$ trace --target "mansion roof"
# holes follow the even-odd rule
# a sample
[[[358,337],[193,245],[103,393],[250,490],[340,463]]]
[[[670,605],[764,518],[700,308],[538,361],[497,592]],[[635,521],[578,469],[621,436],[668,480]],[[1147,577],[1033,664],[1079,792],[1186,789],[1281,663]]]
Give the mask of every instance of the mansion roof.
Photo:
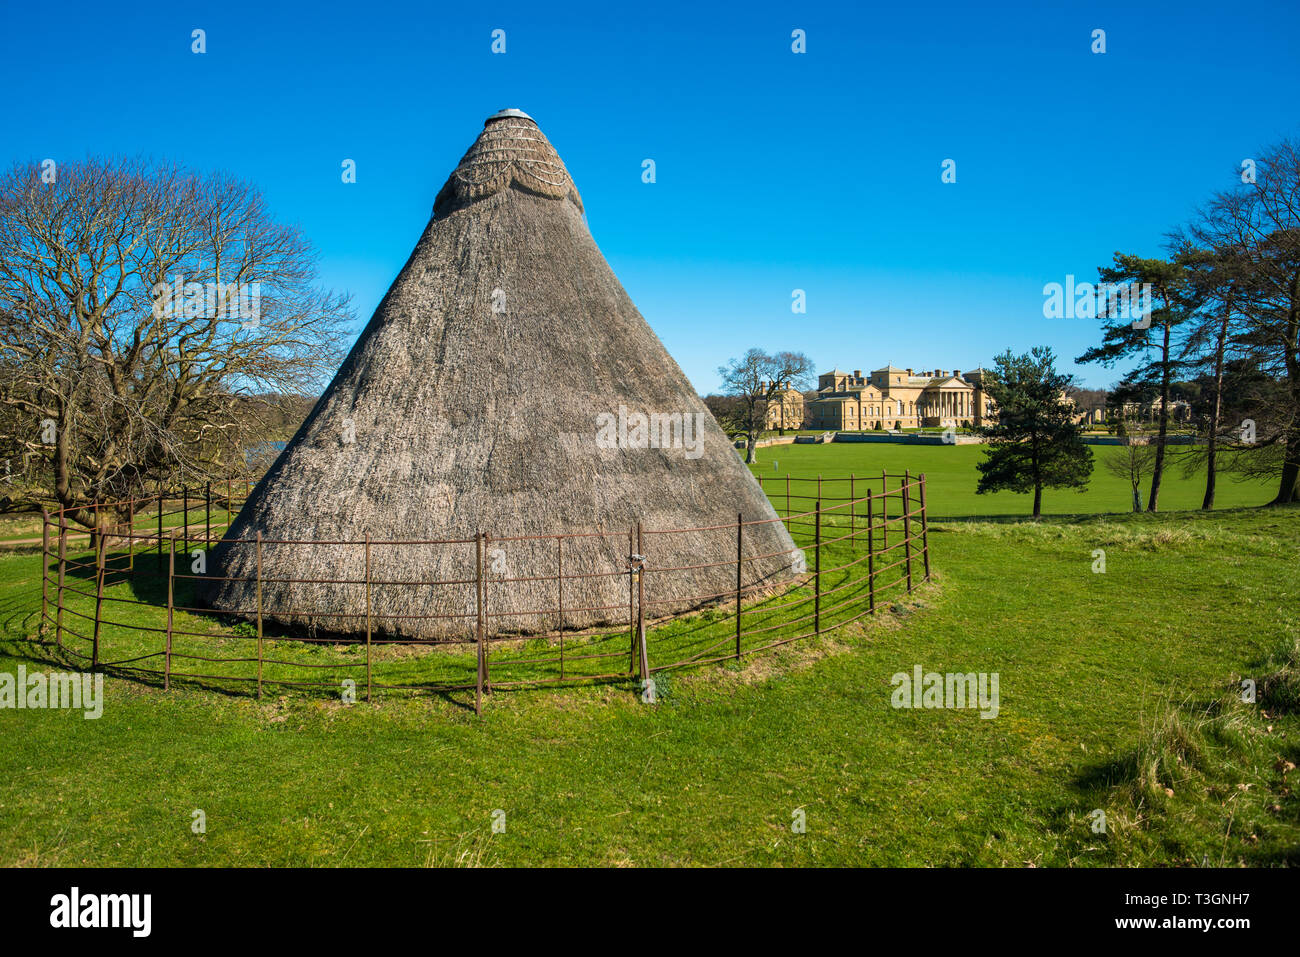
[[[815,401],[830,400],[847,400],[864,395],[887,397],[895,390],[919,390],[923,392],[934,390],[977,390],[979,385],[960,376],[937,370],[919,375],[890,365],[872,372],[871,378],[854,377],[837,370],[822,374],[819,378],[836,380],[843,378],[851,380],[838,388],[834,385],[828,385],[818,390]],[[880,373],[885,373],[882,383],[878,384],[873,380]],[[889,382],[891,374],[903,379],[899,382]]]

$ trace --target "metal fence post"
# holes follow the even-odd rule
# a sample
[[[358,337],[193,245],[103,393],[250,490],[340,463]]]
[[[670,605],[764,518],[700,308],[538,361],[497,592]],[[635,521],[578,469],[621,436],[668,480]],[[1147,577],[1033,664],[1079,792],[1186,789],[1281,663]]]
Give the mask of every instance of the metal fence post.
[[[43,639],[47,633],[48,602],[47,585],[49,557],[49,516],[47,511],[42,507],[42,565],[41,574],[42,582],[41,595],[42,599],[40,624],[38,630],[38,635]]]
[[[365,604],[366,626],[366,652],[367,702],[371,702],[372,684],[372,614],[371,591],[371,539],[370,534],[367,530],[365,537]]]
[[[889,520],[888,511],[888,500],[887,477],[884,469],[882,469],[882,543],[881,554],[886,557],[889,549],[888,540],[888,524]]]
[[[105,555],[107,538],[100,528],[98,536],[97,563],[97,584],[92,649],[92,671],[98,670],[99,652],[99,639],[101,627],[102,607],[105,571]],[[96,515],[96,523],[98,529],[98,515]]]
[[[645,561],[641,521],[637,521],[636,532],[637,554],[641,556],[641,567],[637,573],[638,590],[637,595],[637,619],[638,665],[640,678],[643,682],[649,677],[648,653],[646,642],[644,612],[645,578]]]
[[[556,536],[557,579],[557,630],[559,637],[559,653],[560,679],[563,680],[565,676],[565,665],[564,654],[565,650],[564,639],[563,570],[563,536]]]
[[[910,530],[910,469],[905,471],[904,481],[901,489],[903,504],[903,516],[905,559],[907,590],[910,595],[913,587],[911,558],[912,548]]]
[[[257,606],[256,610],[257,642],[257,699],[261,701],[263,681],[263,592],[262,569],[262,534],[260,530],[256,534],[256,596]]]
[[[928,551],[928,522],[926,498],[926,478],[925,473],[921,473],[919,486],[920,506],[920,514],[922,530],[922,553],[924,565],[924,581],[928,582],[930,578],[930,559]]]
[[[635,595],[636,580],[638,573],[634,556],[637,554],[635,550],[635,527],[630,525],[628,535],[628,569],[629,573],[628,586],[629,632],[630,636],[629,677],[635,676],[637,652],[636,648]]]
[[[822,504],[820,496],[816,503],[815,526],[815,559],[814,614],[814,633],[820,633],[820,605],[821,583],[820,575],[821,555],[821,520]]]
[[[485,638],[483,564],[484,566],[484,537],[481,531],[476,534],[476,630],[477,652],[477,676],[475,706],[476,714],[481,715],[485,665]]]
[[[873,495],[868,491],[867,500],[867,542],[869,610],[873,613],[875,608],[874,579],[874,541],[873,534],[874,526],[873,503]]]
[[[791,501],[790,476],[788,473],[785,477],[785,515],[786,519],[785,523],[788,531],[790,525]]]
[[[66,567],[67,526],[65,512],[61,509],[59,513],[60,520],[58,564],[58,578],[56,594],[56,648],[61,649],[62,645],[61,640],[63,609],[63,597]]]
[[[488,564],[490,553],[490,534],[485,532],[481,534],[483,539],[483,599],[482,603],[484,628],[483,649],[483,685],[484,693],[490,695],[492,691],[490,667],[490,647],[486,632],[490,615],[490,586],[493,577]],[[504,572],[502,577],[509,577]]]
[[[856,526],[856,484],[855,475],[851,472],[850,480],[851,534],[849,538],[851,548],[850,552],[851,556],[856,554],[857,535]]]
[[[212,536],[211,525],[212,496],[211,491],[211,483],[209,480],[205,486],[205,549],[211,547]]]
[[[167,583],[167,623],[165,643],[165,657],[164,690],[169,690],[170,680],[174,625],[173,621],[174,607],[175,535],[170,536]]]
[[[743,513],[738,513],[737,521],[736,564],[736,621],[735,644],[735,656],[737,660],[741,657],[742,631],[741,615],[742,611],[742,573]]]

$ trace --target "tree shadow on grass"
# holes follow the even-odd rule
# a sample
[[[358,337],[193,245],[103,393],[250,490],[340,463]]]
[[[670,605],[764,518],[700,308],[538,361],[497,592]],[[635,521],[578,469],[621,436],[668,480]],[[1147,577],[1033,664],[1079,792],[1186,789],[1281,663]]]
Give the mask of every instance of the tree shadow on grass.
[[[24,637],[34,633],[39,629],[41,616],[40,591],[39,586],[33,589],[22,591],[0,600],[0,635]]]

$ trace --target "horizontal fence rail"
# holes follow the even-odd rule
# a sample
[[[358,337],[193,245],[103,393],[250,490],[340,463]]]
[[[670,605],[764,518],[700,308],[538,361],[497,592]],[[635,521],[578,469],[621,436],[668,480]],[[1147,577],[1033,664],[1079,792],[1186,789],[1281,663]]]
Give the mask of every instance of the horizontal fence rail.
[[[493,689],[636,679],[651,698],[657,673],[743,658],[852,625],[930,577],[925,475],[882,473],[878,476],[758,478],[777,517],[727,520],[692,528],[649,528],[637,523],[622,531],[584,531],[497,537],[480,530],[473,537],[447,540],[365,538],[355,540],[233,539],[254,549],[253,574],[234,577],[208,564],[209,552],[225,535],[250,493],[246,483],[216,483],[96,506],[93,530],[70,525],[67,511],[43,512],[41,633],[63,657],[80,666],[158,682],[167,690],[176,679],[211,687],[245,686],[260,699],[268,687],[314,689],[369,699],[378,690],[472,693],[476,712]],[[364,571],[360,577],[276,577],[263,568],[272,549],[354,549]],[[217,610],[199,603],[203,582],[240,582],[250,587],[248,607]],[[397,592],[417,587],[448,595],[461,611],[398,611]],[[281,607],[266,602],[267,585],[311,585],[329,606]],[[574,595],[589,580],[625,581],[626,600],[583,605]],[[449,578],[423,577],[418,557],[451,548],[461,572]],[[776,522],[785,527],[793,547],[765,551],[754,547],[756,529]],[[717,570],[724,587],[683,595],[683,576],[701,569]],[[534,561],[523,569],[499,569],[494,557],[525,542]],[[393,577],[380,560],[388,549],[413,557],[410,575]],[[539,607],[503,610],[502,596],[526,586]],[[447,636],[417,637],[402,631],[411,623],[438,619]],[[689,555],[694,551],[733,559],[657,565],[656,555]],[[775,563],[785,570],[780,588],[758,569]]]

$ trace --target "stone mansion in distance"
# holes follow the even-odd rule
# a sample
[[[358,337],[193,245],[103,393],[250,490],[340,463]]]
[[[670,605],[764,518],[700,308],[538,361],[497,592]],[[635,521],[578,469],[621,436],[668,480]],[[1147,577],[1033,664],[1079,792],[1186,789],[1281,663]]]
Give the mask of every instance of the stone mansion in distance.
[[[803,393],[791,388],[782,391],[780,400],[771,402],[767,410],[767,429],[802,429],[856,431],[929,427],[973,427],[987,424],[993,415],[993,403],[984,390],[984,369],[968,372],[938,370],[917,372],[888,365],[864,377],[859,369],[850,374],[836,370],[820,375],[816,396],[806,399]]]

